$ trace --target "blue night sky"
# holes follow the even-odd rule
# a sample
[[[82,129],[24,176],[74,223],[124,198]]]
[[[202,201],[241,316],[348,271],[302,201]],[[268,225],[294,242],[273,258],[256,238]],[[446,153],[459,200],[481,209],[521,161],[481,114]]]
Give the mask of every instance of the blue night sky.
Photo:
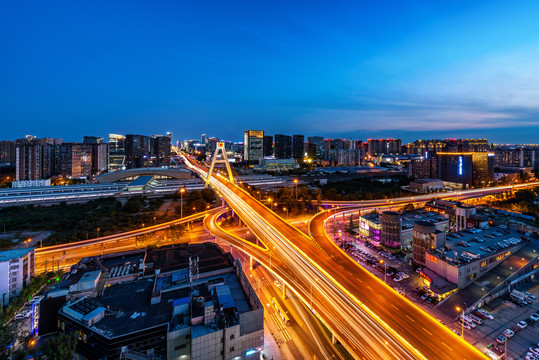
[[[475,1],[368,1],[249,1],[4,1],[0,7],[0,139],[14,139],[30,134],[80,142],[83,135],[105,136],[109,133],[138,133],[148,135],[174,131],[174,139],[199,138],[201,133],[229,140],[241,140],[244,129],[262,129],[269,133],[302,134],[362,139],[391,136],[410,141],[418,138],[485,137],[494,142],[517,143],[539,143],[539,2]]]

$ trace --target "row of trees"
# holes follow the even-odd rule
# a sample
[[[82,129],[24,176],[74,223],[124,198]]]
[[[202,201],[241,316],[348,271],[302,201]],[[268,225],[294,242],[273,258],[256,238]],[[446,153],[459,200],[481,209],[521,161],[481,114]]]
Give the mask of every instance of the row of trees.
[[[401,190],[401,186],[409,185],[409,180],[404,176],[391,178],[391,181],[381,182],[371,178],[357,178],[345,181],[331,182],[321,187],[323,199],[339,201],[347,201],[370,200],[385,198],[393,198],[397,197],[408,196],[408,192]]]

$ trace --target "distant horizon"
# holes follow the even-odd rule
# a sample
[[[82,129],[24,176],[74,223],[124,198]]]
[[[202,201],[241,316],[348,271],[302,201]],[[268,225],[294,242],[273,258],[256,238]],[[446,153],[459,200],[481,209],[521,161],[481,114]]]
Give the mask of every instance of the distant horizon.
[[[506,145],[539,145],[539,138],[537,143],[526,143],[504,142],[493,141],[487,137],[480,136],[438,137],[433,136],[429,137],[410,137],[411,141],[405,138],[393,136],[381,136],[379,137],[369,136],[365,138],[359,138],[347,136],[324,136],[323,134],[313,135],[307,135],[300,132],[290,133],[278,132],[271,134],[268,133],[264,130],[264,134],[272,137],[277,134],[282,134],[291,136],[295,134],[304,135],[304,141],[308,143],[308,137],[322,136],[325,139],[359,140],[365,143],[370,139],[398,139],[402,141],[402,145],[406,145],[417,140],[431,140],[470,139],[487,139],[489,144]],[[110,132],[103,136],[92,134],[81,135],[79,139],[70,138],[68,139],[58,136],[40,136],[30,133],[14,138],[9,139],[1,138],[0,141],[13,141],[24,138],[28,135],[38,138],[47,138],[60,139],[64,142],[82,143],[84,136],[91,136],[102,137],[104,141],[108,143],[110,133],[111,134],[128,135],[128,134],[149,136],[158,135],[166,136],[167,131],[161,133],[157,133],[146,134],[138,132],[122,133],[124,132]],[[241,139],[234,139],[224,138],[206,133],[202,132],[198,136],[180,139],[173,134],[172,139],[172,145],[175,145],[179,141],[181,142],[191,140],[201,140],[201,136],[205,133],[208,138],[214,137],[224,141],[228,141],[236,143],[240,143],[244,141],[242,131]],[[263,130],[260,128],[253,128],[247,130]]]

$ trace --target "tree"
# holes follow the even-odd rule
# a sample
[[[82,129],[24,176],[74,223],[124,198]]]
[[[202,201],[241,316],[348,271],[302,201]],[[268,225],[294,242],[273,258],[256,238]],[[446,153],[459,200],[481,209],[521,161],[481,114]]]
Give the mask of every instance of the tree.
[[[39,350],[40,355],[38,358],[42,359],[51,360],[72,360],[77,344],[77,340],[81,333],[66,333],[62,332],[57,335],[47,338]]]
[[[124,206],[123,208],[126,212],[131,213],[136,213],[140,212],[141,208],[141,204],[139,199],[136,197],[130,197]]]
[[[536,197],[537,196],[532,190],[524,189],[523,190],[519,190],[515,192],[515,199],[519,201],[533,201]]]
[[[213,203],[215,200],[216,196],[215,192],[212,189],[206,188],[201,191],[202,198],[209,203]]]
[[[411,203],[409,203],[405,205],[402,209],[405,211],[413,211],[415,208],[413,204]]]

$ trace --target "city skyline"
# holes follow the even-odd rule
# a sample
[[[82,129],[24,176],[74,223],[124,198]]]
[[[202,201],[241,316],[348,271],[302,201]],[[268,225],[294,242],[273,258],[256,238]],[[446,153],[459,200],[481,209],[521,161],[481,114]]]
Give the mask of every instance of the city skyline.
[[[85,5],[68,3],[55,7],[48,4],[9,4],[4,7],[0,43],[8,55],[0,60],[3,81],[0,90],[3,117],[8,123],[2,138],[13,139],[29,132],[40,137],[54,135],[68,141],[74,141],[92,133],[103,137],[109,133],[161,133],[172,131],[178,139],[198,138],[203,133],[240,142],[243,129],[263,129],[269,133],[302,134],[309,136],[368,138],[387,137],[401,138],[406,142],[421,138],[487,138],[496,143],[531,143],[538,135],[537,91],[533,86],[539,76],[537,65],[539,46],[530,35],[537,32],[539,25],[534,19],[534,4],[506,6],[504,2],[454,3],[437,6],[429,3],[369,5],[353,3],[309,6],[272,4],[267,6],[238,2],[233,4],[213,4],[209,7],[168,3],[149,8],[141,3],[133,3],[128,9],[116,4]]]

